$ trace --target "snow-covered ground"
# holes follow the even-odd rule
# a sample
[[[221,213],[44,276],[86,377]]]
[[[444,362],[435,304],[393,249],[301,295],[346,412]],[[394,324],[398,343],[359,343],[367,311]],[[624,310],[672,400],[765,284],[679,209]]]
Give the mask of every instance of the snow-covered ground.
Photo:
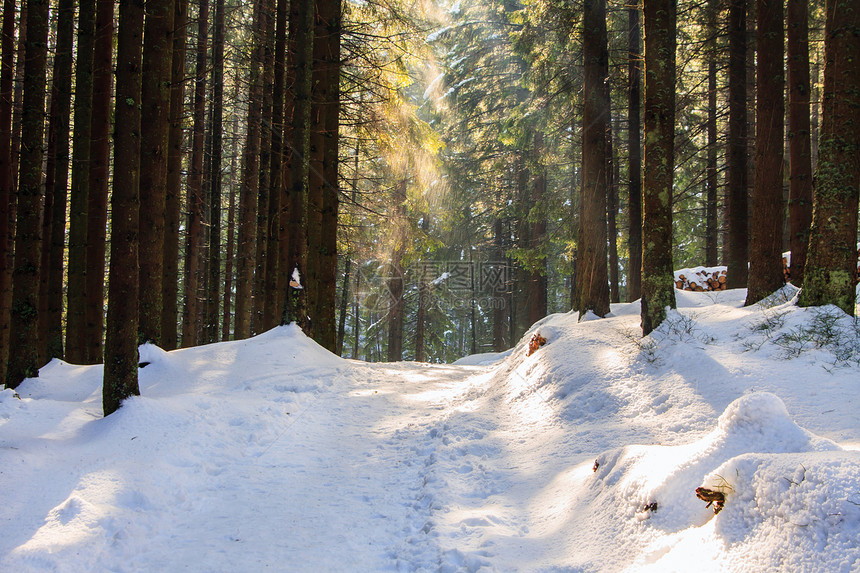
[[[763,307],[742,308],[744,290],[713,293],[678,292],[679,310],[651,337],[640,339],[638,304],[615,305],[611,318],[578,322],[575,314],[553,315],[534,327],[548,342],[529,357],[525,351],[531,332],[509,353],[466,360],[473,365],[367,364],[335,358],[293,328],[281,327],[253,339],[169,352],[148,345],[141,348],[141,397],[129,400],[114,416],[101,418],[101,366],[82,367],[54,361],[17,390],[0,391],[0,486],[5,495],[0,517],[0,571],[204,571],[209,572],[324,571],[859,571],[860,560],[860,325],[834,309],[800,309],[792,304],[790,290]],[[697,486],[724,493],[725,507],[718,515],[695,495]]]

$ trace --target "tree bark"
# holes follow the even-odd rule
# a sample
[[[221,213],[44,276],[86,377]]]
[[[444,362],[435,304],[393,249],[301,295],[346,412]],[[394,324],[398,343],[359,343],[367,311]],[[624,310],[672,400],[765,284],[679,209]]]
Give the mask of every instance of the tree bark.
[[[672,224],[673,175],[674,169],[675,91],[676,13],[676,0],[644,0],[645,58],[645,89],[644,122],[645,143],[644,154],[644,171],[647,175],[643,185],[643,262],[641,312],[643,336],[647,336],[665,320],[668,308],[676,308],[672,259],[673,232]]]
[[[124,399],[140,393],[138,383],[138,321],[139,273],[138,260],[139,238],[140,179],[141,73],[144,0],[120,0],[119,13],[116,96],[115,103],[114,174],[111,204],[111,258],[106,329],[103,399],[104,416],[110,415],[120,407]]]
[[[164,245],[167,174],[167,163],[169,148],[172,61],[175,0],[146,0],[144,40],[141,129],[141,157],[140,182],[141,200],[140,223],[142,228],[148,230],[140,236],[140,272],[139,339],[160,345],[163,307]]]
[[[583,28],[584,87],[583,138],[583,183],[580,211],[579,241],[577,247],[577,292],[579,299],[574,309],[580,312],[581,318],[588,310],[601,317],[609,313],[609,294],[607,259],[607,223],[606,219],[608,182],[606,151],[606,129],[608,106],[606,83],[608,75],[608,59],[605,0],[586,0]]]
[[[860,60],[857,56],[860,52],[860,7],[856,2],[847,3],[828,0],[826,4],[824,83],[822,121],[810,241],[805,270],[804,283],[799,302],[800,306],[836,305],[850,315],[855,315],[857,274],[858,193],[860,193]]]
[[[17,201],[17,215],[11,313],[11,334],[6,386],[15,389],[25,378],[38,376],[38,305],[41,246],[40,235],[40,215],[42,195],[42,170],[48,34],[49,24],[49,2],[45,0],[27,0],[27,28],[22,110],[22,131]]]
[[[742,288],[747,285],[748,269],[748,243],[747,166],[747,114],[746,89],[747,79],[746,56],[747,51],[746,36],[746,0],[731,0],[729,7],[729,24],[728,28],[729,48],[729,123],[727,168],[728,174],[727,202],[728,236],[728,246],[726,260],[728,269],[727,278],[728,288]]]
[[[111,135],[114,21],[114,2],[110,0],[97,0],[93,68],[93,102],[91,124],[90,161],[88,178],[87,209],[88,219],[87,223],[86,340],[86,353],[87,363],[102,363],[105,313],[105,272],[107,215],[110,169],[110,139]]]
[[[809,38],[808,29],[808,3],[803,0],[788,0],[787,7],[789,112],[789,206],[789,240],[791,255],[790,271],[792,284],[802,287],[812,214],[813,193],[811,143]]]
[[[783,3],[770,0],[757,0],[757,43],[755,176],[751,227],[750,260],[746,305],[751,305],[770,295],[784,284],[782,262],[782,226],[785,211],[783,206],[784,108],[784,37],[783,30],[784,20]]]

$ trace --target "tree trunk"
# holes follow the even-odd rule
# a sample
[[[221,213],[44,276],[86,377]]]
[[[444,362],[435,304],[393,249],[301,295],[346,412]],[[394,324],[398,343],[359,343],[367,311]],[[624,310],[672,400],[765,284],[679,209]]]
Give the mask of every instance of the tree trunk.
[[[803,0],[788,0],[787,8],[788,54],[789,120],[788,136],[789,140],[789,225],[791,260],[790,264],[791,282],[798,287],[802,287],[812,214],[812,164],[811,155],[810,80],[808,19],[808,3]]]
[[[339,356],[343,356],[344,341],[346,330],[346,322],[350,291],[349,285],[351,280],[351,252],[347,251],[345,255],[345,260],[343,278],[340,301],[337,333],[336,348],[335,353]]]
[[[642,213],[641,102],[641,28],[639,6],[628,7],[628,26],[629,30],[628,47],[628,111],[629,195],[628,211],[629,215],[629,236],[628,247],[630,256],[628,274],[627,301],[631,302],[641,297],[642,239]]]
[[[387,288],[389,297],[388,320],[388,344],[387,361],[392,362],[401,361],[403,349],[403,328],[405,307],[404,294],[404,286],[402,260],[406,249],[406,188],[407,182],[405,178],[395,186],[393,198],[392,229],[394,234],[392,255],[387,282]]]
[[[49,2],[45,0],[27,0],[27,30],[22,112],[22,132],[18,189],[15,252],[11,314],[11,336],[6,384],[7,388],[16,388],[24,378],[38,376],[38,305],[41,246],[40,235],[40,215],[42,195],[42,170],[48,34],[49,24]]]
[[[13,182],[12,189],[16,190],[18,186],[22,129],[22,118],[25,66],[27,58],[26,51],[27,38],[28,2],[22,0],[20,7],[17,48],[16,53],[12,125],[12,162]],[[14,242],[14,227],[17,213],[10,213],[13,236],[9,239]]]
[[[607,118],[607,173],[609,180],[607,199],[607,224],[608,246],[608,264],[610,291],[610,302],[615,303],[620,302],[618,241],[617,218],[619,207],[619,197],[618,188],[619,172],[617,144],[612,140],[617,138],[612,126],[611,115],[611,110]],[[610,94],[607,94],[607,99],[611,102]],[[609,89],[609,84],[607,84],[607,92]]]
[[[94,0],[82,0],[80,4],[75,85],[75,112],[69,227],[69,259],[67,327],[67,360],[74,363],[89,363],[87,343],[87,247],[90,157],[92,133],[92,100],[96,5]],[[50,282],[60,280],[59,289],[62,289],[62,247],[59,259],[51,264],[58,276]],[[59,239],[61,245],[65,244],[65,198],[62,198],[63,219]],[[61,326],[62,302],[60,298],[58,322],[56,326]],[[59,261],[59,271],[54,267]]]
[[[12,245],[15,237],[10,237],[10,232],[13,227],[10,220],[15,210],[15,194],[13,189],[12,154],[12,124],[14,61],[15,0],[4,0],[3,7],[2,32],[0,39],[0,49],[2,53],[0,64],[0,213],[0,279],[0,381],[6,381],[6,367],[8,358],[11,293]]]
[[[107,213],[110,170],[111,105],[112,99],[114,20],[114,4],[112,0],[97,0],[93,71],[93,89],[89,172],[88,177],[87,221],[86,320],[86,358],[89,363],[102,363],[105,313],[105,276]]]
[[[169,351],[178,347],[177,333],[179,269],[179,248],[182,200],[181,196],[185,100],[185,67],[188,15],[188,0],[175,0],[174,5],[174,26],[170,89],[170,106],[165,197],[165,226],[163,264],[161,331],[161,347]]]
[[[234,338],[241,339],[249,337],[251,333],[252,311],[255,322],[262,293],[262,288],[254,288],[264,270],[258,266],[256,279],[254,273],[257,249],[264,249],[264,239],[255,245],[259,233],[255,218],[265,214],[256,212],[255,192],[259,185],[260,157],[260,126],[263,94],[262,73],[265,58],[266,28],[266,13],[264,0],[258,0],[255,4],[253,30],[254,40],[250,72],[246,141],[243,153],[243,173],[241,184],[239,202],[239,228],[237,244],[237,273]],[[265,224],[259,231],[265,234]]]
[[[577,131],[576,118],[578,113],[573,113],[570,126],[571,134],[570,144],[571,148],[570,160],[571,164],[571,175],[569,191],[570,204],[569,211],[570,224],[569,231],[570,240],[574,242],[578,241],[579,229],[579,218],[581,198],[581,170],[576,163],[577,156],[581,157],[581,138],[578,142],[576,135]],[[578,280],[576,271],[578,260],[578,247],[574,246],[570,255],[570,262],[571,266],[569,280],[569,309],[574,309],[578,302],[577,285]],[[631,202],[631,217],[635,216],[632,211],[634,207]],[[630,245],[631,257],[633,256],[633,245]],[[639,209],[641,220],[641,199]],[[631,226],[631,233],[636,230]],[[631,162],[631,170],[634,168]],[[641,234],[641,223],[639,231]],[[638,113],[636,120],[638,122]],[[638,272],[636,277],[638,281]]]
[[[164,247],[168,147],[169,146],[172,57],[174,22],[174,0],[146,0],[146,10],[144,36],[141,132],[141,156],[140,183],[141,199],[140,222],[142,228],[148,230],[140,236],[140,271],[139,340],[161,344],[161,330],[163,305]]]
[[[306,214],[307,240],[305,292],[308,315],[308,334],[319,343],[317,305],[320,298],[321,281],[322,231],[322,210],[323,194],[326,183],[323,171],[326,132],[325,127],[329,86],[327,82],[329,78],[326,72],[327,30],[323,18],[328,0],[317,0],[317,6],[314,35],[311,108],[310,117],[309,177]]]
[[[54,60],[52,109],[56,109],[51,137],[54,141],[52,158],[53,170],[50,177],[53,188],[49,187],[46,180],[46,193],[43,226],[43,267],[41,279],[45,287],[45,301],[44,314],[40,314],[40,321],[45,329],[43,341],[44,362],[63,357],[63,279],[66,221],[66,200],[68,196],[69,151],[72,87],[72,60],[73,56],[75,4],[73,0],[63,0],[58,7],[57,42]],[[83,334],[83,320],[76,325],[75,337]],[[85,270],[81,264],[80,271]]]
[[[609,293],[607,259],[607,187],[606,130],[608,106],[606,83],[608,75],[608,59],[605,0],[586,0],[583,33],[584,80],[583,145],[583,186],[580,210],[580,222],[577,254],[578,302],[575,307],[582,317],[589,310],[602,317],[609,312]]]
[[[728,269],[727,278],[728,288],[742,288],[747,285],[748,269],[748,239],[747,170],[747,114],[746,89],[747,79],[746,56],[747,52],[746,35],[746,0],[731,0],[729,7],[729,24],[728,28],[729,48],[729,123],[727,167],[728,175],[727,203],[728,235],[726,260]]]
[[[507,305],[499,303],[505,301],[504,296],[509,286],[506,266],[500,284],[496,284],[492,294],[493,307],[492,311],[493,329],[493,352],[501,352],[506,349],[507,311]],[[496,265],[505,265],[505,259],[503,229],[503,222],[501,218],[501,211],[502,202],[500,185],[495,192],[495,202],[497,209],[494,215],[493,228],[493,256],[492,263]]]
[[[322,236],[320,258],[320,280],[316,314],[317,318],[317,341],[324,347],[332,351],[336,351],[337,337],[335,318],[336,296],[336,282],[338,262],[337,244],[339,207],[339,165],[340,97],[342,13],[341,0],[328,0],[320,6],[326,39],[325,51],[323,55],[327,89],[325,104],[323,168],[324,179],[321,228]]]
[[[227,230],[227,241],[225,259],[223,297],[223,319],[221,327],[221,341],[229,341],[233,316],[232,304],[233,274],[235,223],[235,210],[236,196],[234,183],[236,175],[235,162],[236,150],[234,145],[233,160],[233,165],[231,169],[231,179],[229,184]],[[238,130],[234,126],[234,140]]]
[[[194,120],[191,163],[187,186],[188,217],[186,239],[184,277],[184,291],[185,303],[183,309],[182,336],[181,346],[186,347],[195,346],[198,342],[197,330],[199,310],[198,297],[200,266],[200,248],[202,236],[203,178],[203,160],[205,140],[206,78],[209,7],[208,0],[201,0],[199,8],[194,105]]]
[[[296,1],[278,0],[276,12],[274,76],[271,143],[269,198],[271,207],[278,207],[272,220],[277,221],[278,231],[269,242],[270,258],[277,252],[278,260],[275,265],[274,284],[270,285],[269,297],[266,302],[269,328],[277,324],[278,312],[283,311],[291,278],[288,257],[294,236],[290,233],[292,223],[289,212],[291,207],[288,197],[287,185],[296,161],[296,151],[290,137],[292,127],[286,127],[292,120],[284,109],[291,109],[295,91],[295,72],[292,64],[297,48],[295,43],[298,33],[299,5]],[[289,49],[286,43],[287,24],[289,27]],[[289,11],[289,25],[286,20]],[[289,64],[284,60],[290,58]]]
[[[42,241],[39,276],[38,314],[40,318],[38,325],[38,341],[39,357],[37,362],[40,366],[46,363],[48,316],[47,306],[52,234],[51,230],[53,221],[53,198],[55,182],[57,119],[59,114],[56,94],[57,90],[56,83],[52,83],[49,87],[48,104],[48,120],[47,143],[44,163],[45,167],[44,192],[42,204],[40,237]],[[65,220],[62,225],[65,232]],[[58,60],[54,58],[55,65]]]
[[[139,269],[138,265],[140,196],[139,189],[141,106],[141,69],[144,10],[144,0],[120,0],[118,38],[114,152],[114,180],[111,203],[111,257],[106,330],[103,399],[104,416],[109,415],[118,409],[125,398],[139,394],[138,377],[138,311],[136,303],[139,296]]]
[[[312,69],[313,65],[314,8],[312,0],[292,0],[296,5],[296,35],[294,67],[295,71],[295,96],[290,140],[293,158],[286,187],[289,194],[281,199],[285,203],[289,199],[289,222],[287,226],[289,254],[285,268],[279,274],[286,272],[291,278],[281,323],[297,322],[301,327],[306,328],[307,310],[305,292],[300,283],[304,280],[305,263],[306,231],[304,223],[305,201],[308,192],[309,138]],[[294,287],[293,282],[299,283]]]
[[[717,19],[719,8],[717,0],[709,0],[707,8],[708,60],[708,75],[707,118],[706,122],[707,142],[705,209],[705,265],[712,268],[718,264],[718,222],[717,213],[718,173],[717,124],[717,36],[719,32],[717,28]]]
[[[282,306],[277,303],[282,299],[277,291],[277,272],[279,261],[280,224],[279,219],[281,196],[270,194],[271,139],[273,130],[272,121],[272,89],[264,89],[261,123],[260,168],[258,206],[258,253],[255,261],[257,268],[256,290],[260,298],[258,309],[258,325],[255,332],[261,332],[277,325]],[[273,0],[267,0],[264,8],[266,15],[266,46],[264,55],[263,78],[263,86],[272,86],[274,81],[274,49],[276,21]],[[286,117],[291,120],[289,112]]]
[[[834,304],[850,315],[855,315],[857,274],[858,193],[860,189],[860,80],[860,37],[856,32],[860,27],[860,7],[855,3],[840,3],[838,9],[836,0],[827,0],[826,5],[824,91],[818,166],[816,173],[812,228],[805,270],[804,283],[799,302],[800,306],[812,306]]]
[[[206,342],[214,342],[218,340],[219,326],[219,314],[221,306],[221,233],[222,169],[223,127],[224,36],[225,32],[224,0],[216,0],[215,4],[212,61],[212,127],[211,168],[209,215],[209,262],[208,273]]]
[[[755,184],[751,228],[750,261],[746,304],[751,305],[770,295],[784,285],[782,261],[782,229],[785,211],[783,206],[784,108],[784,42],[783,28],[784,22],[783,3],[770,0],[757,0],[757,35]]]
[[[540,130],[536,130],[534,137],[533,156],[535,160],[535,173],[530,204],[540,213],[531,223],[529,231],[529,246],[536,255],[537,267],[531,269],[528,280],[526,302],[527,321],[529,327],[545,317],[548,312],[547,289],[547,276],[546,257],[540,252],[546,240],[546,227],[545,206],[547,187],[547,178],[546,167],[542,162],[542,155],[544,151],[544,136]],[[477,353],[473,348],[471,354]]]
[[[672,225],[673,174],[674,168],[675,90],[676,14],[676,0],[644,0],[645,70],[646,74],[644,116],[645,147],[644,152],[644,171],[647,175],[643,185],[643,262],[641,311],[643,336],[647,336],[666,319],[667,308],[676,308],[672,259],[673,232]]]

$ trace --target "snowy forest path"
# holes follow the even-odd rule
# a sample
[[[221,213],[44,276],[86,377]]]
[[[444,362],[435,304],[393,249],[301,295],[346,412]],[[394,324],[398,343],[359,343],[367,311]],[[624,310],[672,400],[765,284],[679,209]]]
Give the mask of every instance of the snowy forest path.
[[[274,439],[261,440],[246,452],[252,463],[211,468],[221,503],[198,508],[191,514],[209,521],[214,536],[209,539],[219,561],[248,565],[250,553],[260,568],[277,568],[288,558],[291,571],[353,571],[415,570],[416,564],[440,563],[439,549],[434,543],[431,518],[435,499],[428,491],[440,437],[453,397],[460,394],[474,368],[409,364],[371,365],[354,363],[336,370],[330,383],[321,384],[311,399],[305,401]],[[316,537],[290,535],[296,531],[315,531]],[[244,548],[237,553],[225,540]]]

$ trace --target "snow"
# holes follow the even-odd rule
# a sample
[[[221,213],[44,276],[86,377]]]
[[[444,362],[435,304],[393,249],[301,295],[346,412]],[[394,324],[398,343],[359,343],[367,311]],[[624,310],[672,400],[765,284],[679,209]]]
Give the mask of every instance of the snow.
[[[613,305],[610,318],[579,321],[576,313],[551,315],[536,325],[509,352],[469,357],[454,365],[369,364],[337,358],[306,338],[295,326],[280,327],[252,339],[167,352],[149,344],[141,347],[140,392],[108,419],[101,416],[101,366],[78,366],[55,360],[17,389],[0,391],[0,488],[7,493],[0,517],[0,571],[475,571],[860,571],[860,325],[836,308],[797,308],[795,291],[788,287],[762,305],[742,307],[746,291],[677,292],[679,308],[648,338],[639,337],[639,303]],[[725,493],[725,507],[717,514],[694,494],[698,486]],[[529,337],[537,330],[548,342],[529,357],[525,355]]]

